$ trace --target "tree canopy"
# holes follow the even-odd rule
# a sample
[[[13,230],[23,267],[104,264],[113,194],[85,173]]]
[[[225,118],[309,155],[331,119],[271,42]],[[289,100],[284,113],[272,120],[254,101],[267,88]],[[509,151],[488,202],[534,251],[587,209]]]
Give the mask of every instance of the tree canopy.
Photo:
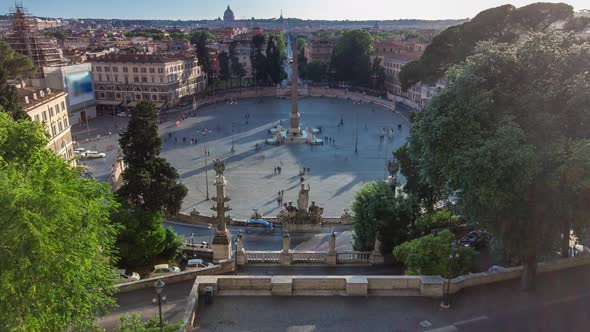
[[[370,62],[370,53],[372,52],[374,40],[370,34],[365,30],[350,30],[344,32],[338,40],[335,48],[333,62],[332,64],[336,71],[336,79],[340,81],[345,81],[350,82],[356,85],[362,85],[366,86],[369,80]]]
[[[20,79],[27,78],[35,72],[35,68],[31,59],[14,51],[7,43],[0,41],[0,105],[3,109],[3,111],[9,113],[13,119],[21,119],[23,120],[31,118],[22,109],[19,103],[16,88],[7,81],[11,79]]]
[[[47,141],[40,125],[30,121],[14,121],[6,114],[0,113],[0,205],[2,209],[0,216],[0,310],[0,326],[6,331],[47,331],[88,330],[93,326],[96,316],[104,314],[114,306],[112,282],[114,275],[112,264],[116,261],[114,249],[116,229],[109,221],[109,211],[117,206],[107,185],[91,179],[83,179],[59,157],[45,148]]]
[[[569,239],[569,228],[580,229],[587,226],[590,217],[583,203],[590,195],[590,96],[590,46],[571,35],[552,32],[548,33],[534,33],[518,42],[510,44],[483,42],[464,63],[449,70],[447,88],[433,98],[426,110],[416,116],[409,139],[409,151],[418,168],[423,181],[445,193],[456,193],[468,219],[488,227],[506,255],[519,258],[526,266],[522,284],[526,288],[534,287],[536,260],[557,250],[562,233]]]
[[[121,136],[120,143],[126,165],[123,175],[124,184],[117,193],[136,207],[151,211],[161,211],[168,215],[176,215],[180,210],[182,202],[188,191],[184,185],[178,182],[179,176],[175,168],[163,158],[159,157],[161,146],[161,139],[158,133],[156,106],[150,101],[142,101],[137,106],[136,110],[132,112],[127,129]]]
[[[403,67],[399,75],[402,87],[405,91],[418,82],[432,83],[444,76],[446,72],[452,65],[460,63],[468,56],[472,54],[477,44],[482,41],[511,42],[517,41],[519,35],[545,31],[555,22],[567,19],[573,15],[573,6],[561,3],[535,3],[523,7],[517,8],[511,5],[505,5],[485,10],[478,14],[470,21],[457,26],[449,27],[433,38],[432,43],[427,46],[420,59],[409,63]]]
[[[379,226],[379,221],[383,216],[385,211],[394,209],[394,193],[384,181],[375,181],[364,185],[355,195],[352,207],[354,239],[353,246],[355,250],[362,251],[372,250],[374,247],[375,239]]]

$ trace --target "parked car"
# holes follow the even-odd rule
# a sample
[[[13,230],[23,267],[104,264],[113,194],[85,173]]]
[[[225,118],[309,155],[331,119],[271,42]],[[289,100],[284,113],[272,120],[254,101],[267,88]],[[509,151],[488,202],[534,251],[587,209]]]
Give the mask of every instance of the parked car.
[[[246,221],[245,226],[246,227],[255,227],[272,228],[274,227],[273,224],[265,220],[261,219],[250,219]]]
[[[116,114],[117,116],[122,117],[127,117],[129,116],[128,113],[124,112],[120,112]]]
[[[181,271],[180,268],[166,264],[159,264],[154,266],[154,270],[150,273],[150,277],[155,277],[165,275],[172,273],[177,273]]]
[[[75,154],[78,155],[83,155],[86,151],[86,149],[84,148],[76,148],[74,151]]]
[[[490,239],[490,235],[487,232],[480,230],[470,232],[462,238],[461,237],[460,243],[462,246],[476,248],[474,249],[479,249],[485,247],[488,243]]]
[[[101,153],[96,151],[86,151],[83,155],[87,158],[103,158],[107,155],[105,153]]]
[[[189,259],[187,263],[187,269],[197,269],[214,266],[214,264],[213,263],[207,262],[201,259]]]
[[[116,269],[117,278],[115,279],[115,283],[122,283],[141,280],[140,279],[140,275],[139,274],[135,272],[128,273],[127,274],[125,269],[118,269],[117,271]]]

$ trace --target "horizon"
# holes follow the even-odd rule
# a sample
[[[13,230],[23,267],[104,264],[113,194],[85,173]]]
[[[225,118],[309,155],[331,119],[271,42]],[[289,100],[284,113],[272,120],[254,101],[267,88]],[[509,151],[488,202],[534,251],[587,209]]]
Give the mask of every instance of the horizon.
[[[133,20],[174,20],[189,21],[212,20],[221,17],[229,4],[237,20],[262,19],[276,19],[283,13],[284,18],[308,20],[351,21],[422,20],[447,20],[468,19],[473,17],[483,10],[510,3],[518,8],[538,1],[519,0],[515,1],[480,0],[474,5],[471,0],[450,0],[443,3],[435,0],[416,0],[410,4],[389,0],[367,0],[360,4],[344,6],[337,0],[325,0],[320,3],[309,0],[300,0],[297,5],[288,1],[244,0],[207,1],[175,0],[166,1],[165,6],[161,6],[162,0],[130,0],[120,3],[116,0],[104,0],[99,3],[83,3],[71,0],[56,0],[52,1],[36,0],[22,1],[22,5],[32,16],[68,19],[110,19]],[[574,0],[570,1],[547,1],[555,3],[563,2],[573,6],[575,11],[590,8],[587,1]],[[9,0],[0,0],[0,4],[8,11],[15,5]],[[137,10],[139,4],[145,9],[141,12]],[[392,16],[386,17],[384,12],[392,12]],[[186,12],[194,12],[199,14],[189,15]]]

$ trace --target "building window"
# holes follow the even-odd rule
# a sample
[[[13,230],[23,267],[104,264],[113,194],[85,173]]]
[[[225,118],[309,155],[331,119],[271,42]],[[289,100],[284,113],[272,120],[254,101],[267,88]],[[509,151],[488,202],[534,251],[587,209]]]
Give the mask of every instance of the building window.
[[[64,123],[64,128],[67,129],[68,127],[68,119],[66,118],[65,117],[63,121]]]
[[[42,116],[43,121],[46,121],[47,120],[47,116],[46,111],[43,111]]]
[[[149,69],[150,74],[151,73],[155,73],[155,69],[152,67],[150,68]]]
[[[54,113],[53,112],[53,107],[49,107],[49,114],[50,118],[53,117]]]
[[[96,69],[97,72],[102,72],[102,67],[101,66],[97,66]]]
[[[35,115],[34,119],[35,117],[35,121],[40,121],[40,118],[38,114],[36,115]]]
[[[164,81],[163,77],[160,77],[160,83],[163,83]]]
[[[147,71],[148,70],[144,67],[141,68],[141,73],[146,73]]]
[[[102,75],[98,75],[99,81],[102,81]]]
[[[142,82],[143,83],[147,83],[147,77],[143,77],[141,78]]]
[[[126,84],[130,83],[128,82],[128,78],[126,75],[124,78],[125,84]]]
[[[164,73],[164,69],[162,68],[158,68],[158,73]]]
[[[61,107],[64,112],[66,110],[65,103],[63,100],[61,103]]]
[[[121,98],[121,94],[119,93],[117,93],[116,96],[117,99],[120,99]]]
[[[61,113],[60,112],[60,109],[59,104],[57,104],[55,105],[56,113],[57,114]]]
[[[151,82],[154,83],[155,82],[155,78],[152,76],[151,78]]]
[[[126,67],[122,67],[123,73],[127,73],[128,72],[128,68]]]
[[[104,71],[106,72],[110,72],[110,67],[106,66],[105,66],[104,70],[105,69]]]
[[[117,68],[116,66],[112,68],[113,70],[113,72],[118,72],[118,66]]]
[[[52,131],[52,137],[55,137],[56,135],[56,128],[54,123],[51,127]]]
[[[107,82],[110,82],[110,75],[106,75],[106,78]]]
[[[114,81],[117,82],[118,82],[118,76],[114,76]]]
[[[157,95],[153,94],[155,95],[152,95],[152,98],[155,102],[157,99]]]
[[[59,132],[61,133],[63,130],[62,122],[60,120],[58,123]]]
[[[133,67],[133,73],[138,73],[138,68],[137,67]]]
[[[141,95],[137,94],[136,96],[135,94],[135,99],[136,101],[140,101],[141,99]]]
[[[139,77],[135,76],[134,78],[134,82],[137,83],[139,83]]]

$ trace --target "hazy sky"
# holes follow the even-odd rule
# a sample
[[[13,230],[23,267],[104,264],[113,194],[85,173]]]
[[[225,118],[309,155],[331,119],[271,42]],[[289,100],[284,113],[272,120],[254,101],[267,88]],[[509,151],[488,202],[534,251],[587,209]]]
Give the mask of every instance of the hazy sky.
[[[278,17],[282,8],[285,17],[294,17],[308,19],[375,20],[409,18],[432,19],[457,18],[470,18],[482,10],[504,4],[510,3],[518,7],[535,2],[524,0],[500,1],[490,0],[327,0],[166,0],[22,0],[23,5],[32,14],[38,16],[73,18],[129,18],[152,19],[211,19],[222,15],[229,3],[237,18],[267,18]],[[573,5],[576,10],[590,8],[590,0],[569,0],[565,3]],[[14,0],[0,0],[0,13],[7,12],[9,8],[14,6]],[[564,2],[545,0],[543,2]]]

